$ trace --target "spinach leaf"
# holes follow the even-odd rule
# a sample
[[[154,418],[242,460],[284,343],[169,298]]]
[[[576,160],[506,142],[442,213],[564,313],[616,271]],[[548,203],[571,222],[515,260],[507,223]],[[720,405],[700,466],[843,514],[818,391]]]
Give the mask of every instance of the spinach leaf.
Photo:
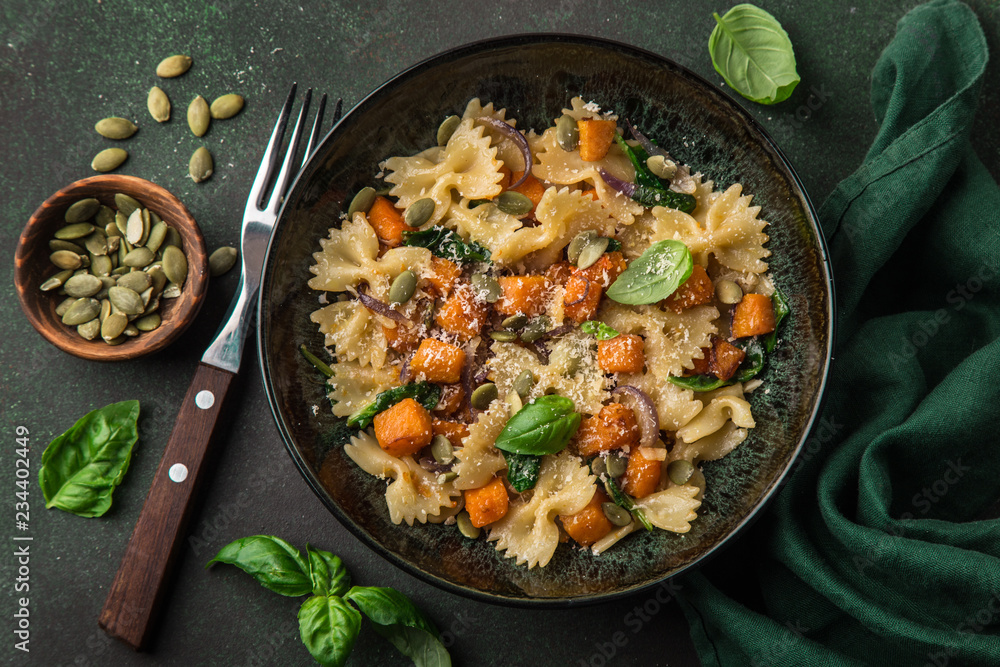
[[[582,415],[574,411],[573,400],[553,394],[539,397],[518,411],[507,423],[496,439],[495,447],[504,451],[519,454],[541,455],[557,453],[565,448],[579,426]]]
[[[632,305],[655,303],[669,296],[690,277],[693,269],[693,260],[690,252],[684,244],[676,240],[668,239],[653,244],[623,272],[607,290],[607,296],[617,302]]]
[[[57,508],[83,517],[100,517],[111,507],[113,490],[120,484],[129,466],[132,449],[138,438],[137,423],[139,412],[139,401],[132,400],[112,404],[90,412],[81,418],[67,431],[53,440],[42,453],[39,482],[48,508]]]
[[[512,488],[519,493],[523,492],[534,487],[538,480],[541,462],[541,456],[514,453],[506,451],[502,451],[508,467],[507,478]]]
[[[441,643],[437,629],[413,604],[406,596],[392,588],[372,587],[359,587],[355,586],[343,597],[355,604],[375,625],[376,631],[391,642],[400,652],[412,659],[417,667],[450,667],[451,661],[449,654]]]
[[[662,206],[679,210],[686,213],[692,212],[696,206],[696,200],[692,195],[661,188],[654,188],[640,185],[636,185],[631,198],[641,204],[647,207]]]
[[[751,4],[738,4],[721,17],[716,13],[712,13],[717,23],[710,37],[708,46],[714,67],[730,87],[746,98],[762,104],[775,104],[788,98],[800,80],[796,70],[796,62],[792,45],[786,32],[771,14]]]
[[[744,349],[746,356],[734,376],[732,382],[746,382],[753,378],[762,370],[765,360],[765,346],[756,336],[742,341],[737,341],[736,345]]]
[[[255,535],[236,540],[223,547],[215,557],[207,563],[206,567],[219,563],[235,565],[251,576],[267,589],[285,596],[294,597],[310,594],[314,588],[310,575],[310,566],[295,547],[280,538],[267,535]]]
[[[613,479],[609,477],[605,477],[603,481],[607,493],[614,503],[629,511],[644,527],[648,531],[652,531],[653,527],[645,515],[641,508],[637,508],[631,497],[624,493]]]
[[[478,261],[489,261],[491,253],[488,249],[476,242],[465,242],[458,234],[451,230],[440,226],[434,226],[425,230],[419,231],[403,231],[404,245],[429,248],[434,255],[459,263]]]
[[[347,425],[352,427],[367,428],[377,414],[385,410],[406,398],[414,398],[423,405],[426,409],[431,410],[436,406],[440,398],[441,392],[440,386],[426,382],[419,382],[404,385],[387,390],[378,394],[372,402],[350,416],[347,421]]]
[[[666,185],[647,168],[646,161],[650,155],[640,146],[634,147],[629,145],[622,136],[615,133],[614,139],[619,146],[628,157],[633,165],[635,172],[635,181],[636,185],[643,186],[655,189],[666,190]]]
[[[698,392],[705,392],[715,390],[732,383],[720,379],[716,376],[711,374],[702,374],[693,376],[681,377],[669,376],[668,381],[677,386],[683,389],[689,389]]]
[[[613,238],[609,238],[609,243],[605,251],[607,253],[613,252],[621,250],[622,246],[621,242]]]
[[[309,574],[312,585],[312,592],[316,595],[331,595],[342,596],[351,586],[351,579],[340,558],[328,552],[314,548],[307,544],[306,550],[309,561]]]
[[[600,321],[589,320],[581,324],[580,328],[585,333],[594,335],[599,340],[609,340],[621,335],[618,331],[612,327]]]
[[[334,596],[314,596],[307,599],[302,605],[298,613],[300,636],[313,658],[322,665],[338,667],[345,665],[361,627],[361,614],[341,598]]]
[[[778,328],[783,320],[790,312],[790,308],[787,299],[783,293],[779,288],[775,287],[774,292],[771,297],[774,311],[775,323],[775,330],[765,336],[764,341],[767,352],[772,352],[776,344]]]

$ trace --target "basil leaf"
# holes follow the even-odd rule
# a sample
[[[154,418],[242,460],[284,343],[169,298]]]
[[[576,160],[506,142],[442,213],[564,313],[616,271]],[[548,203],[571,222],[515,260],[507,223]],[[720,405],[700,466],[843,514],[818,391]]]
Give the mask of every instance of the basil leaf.
[[[751,4],[738,4],[721,17],[716,13],[712,13],[717,23],[710,37],[708,46],[714,67],[730,87],[746,98],[762,104],[775,104],[788,98],[800,80],[796,70],[796,62],[792,45],[786,32],[771,14]]]
[[[641,509],[636,507],[633,501],[628,495],[624,493],[613,479],[609,477],[605,477],[603,481],[606,491],[613,502],[627,510],[642,524],[647,531],[652,531],[653,527]]]
[[[589,320],[580,325],[581,330],[585,333],[594,335],[599,340],[609,340],[621,335],[618,331],[612,327],[600,321]]]
[[[513,452],[502,451],[508,467],[507,478],[512,488],[520,494],[534,487],[538,480],[541,462],[541,457],[534,455],[511,453]]]
[[[206,567],[219,563],[234,565],[253,577],[259,583],[269,590],[285,596],[294,597],[310,594],[314,589],[310,575],[310,567],[294,546],[277,537],[265,535],[255,535],[236,540],[223,547],[215,557],[207,563]]]
[[[298,613],[300,637],[314,659],[322,665],[338,667],[345,665],[361,627],[361,614],[338,596],[312,596],[303,603]]]
[[[740,366],[733,378],[733,382],[747,382],[758,374],[763,368],[765,360],[765,344],[759,341],[757,337],[753,337],[742,342],[737,340],[736,345],[745,351],[746,356]]]
[[[379,393],[373,401],[349,417],[346,423],[352,427],[367,428],[377,414],[385,410],[406,398],[414,398],[423,405],[426,409],[431,410],[436,406],[440,398],[441,389],[438,385],[426,382],[419,382],[400,386]]]
[[[139,401],[132,400],[112,404],[90,412],[81,418],[67,431],[53,440],[42,453],[39,482],[48,508],[57,508],[83,517],[100,517],[111,507],[113,490],[120,484],[129,466],[132,449],[138,438],[137,423],[139,412]]]
[[[376,631],[391,642],[400,652],[412,659],[417,667],[450,667],[451,663],[450,655],[441,643],[437,629],[413,604],[406,596],[392,588],[372,587],[360,587],[354,586],[344,597],[354,603],[375,625]]]
[[[775,323],[775,330],[765,336],[764,341],[767,352],[772,352],[776,344],[778,327],[784,319],[789,314],[790,308],[787,299],[781,290],[776,287],[771,297],[774,311]]]
[[[496,439],[495,447],[504,451],[520,454],[541,455],[557,453],[565,448],[579,426],[582,415],[574,411],[573,400],[557,395],[545,395],[537,398],[517,412],[507,423]]]
[[[635,181],[636,185],[657,189],[666,190],[666,185],[647,168],[646,161],[650,155],[640,146],[634,147],[629,145],[622,136],[615,133],[614,139],[619,146],[628,157],[633,165],[635,172]]]
[[[459,263],[478,261],[489,261],[491,253],[488,249],[476,242],[465,242],[458,234],[451,230],[440,226],[434,226],[425,230],[417,231],[403,231],[404,245],[429,248],[434,255]]]
[[[314,595],[331,595],[342,596],[351,586],[350,576],[340,558],[328,552],[314,548],[307,544],[306,550],[309,561],[309,574],[312,585],[312,591]]]
[[[701,374],[692,376],[682,377],[668,376],[668,381],[677,386],[683,389],[689,389],[698,392],[705,392],[715,390],[732,383],[720,379],[716,376],[711,374]]]
[[[617,302],[630,305],[648,304],[655,303],[673,294],[691,275],[693,268],[693,260],[690,252],[684,244],[678,241],[668,239],[653,244],[622,273],[606,292],[607,296]]]

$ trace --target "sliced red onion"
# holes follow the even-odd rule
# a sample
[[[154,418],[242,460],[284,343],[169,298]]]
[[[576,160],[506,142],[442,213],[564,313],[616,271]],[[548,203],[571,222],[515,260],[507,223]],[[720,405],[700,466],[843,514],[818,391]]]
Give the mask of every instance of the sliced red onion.
[[[563,325],[555,328],[547,332],[543,336],[543,338],[551,338],[555,337],[560,336],[573,330],[577,327],[567,324]],[[589,292],[589,286],[588,289]]]
[[[413,376],[410,367],[410,362],[415,353],[410,353],[404,358],[399,371],[399,381],[403,384],[407,384]]]
[[[564,305],[570,306],[578,304],[584,301],[588,297],[591,286],[591,282],[586,276],[581,275],[578,276],[586,282],[586,287],[585,291],[581,297],[571,302],[565,302],[564,300]]]
[[[651,447],[655,445],[659,434],[659,420],[657,411],[650,397],[643,391],[631,385],[621,385],[612,390],[611,394],[623,394],[633,399],[631,407],[637,416],[641,435],[640,446],[645,447]]]
[[[626,118],[624,121],[633,137],[637,140],[646,152],[651,156],[656,155],[660,155],[667,159],[671,159],[669,155],[665,150],[654,144],[638,130],[636,126],[632,124],[630,120]]]
[[[359,290],[358,295],[358,299],[365,307],[374,312],[389,318],[399,323],[412,324],[412,322],[402,314],[392,308],[387,304]]]
[[[634,196],[637,188],[636,184],[624,181],[614,176],[602,168],[599,168],[599,174],[608,186],[630,198]]]
[[[533,159],[528,142],[524,135],[510,125],[505,122],[495,118],[486,116],[476,118],[476,122],[481,123],[495,129],[505,137],[514,142],[520,150],[524,161],[524,170],[520,178],[509,186],[510,189],[516,188],[526,180],[530,172],[533,163]]]
[[[475,358],[478,351],[478,345],[477,348],[470,353],[466,352],[466,360],[461,372],[460,380],[464,395],[463,398],[463,403],[468,406],[471,415],[474,420],[479,411],[471,405],[471,397],[473,390]]]

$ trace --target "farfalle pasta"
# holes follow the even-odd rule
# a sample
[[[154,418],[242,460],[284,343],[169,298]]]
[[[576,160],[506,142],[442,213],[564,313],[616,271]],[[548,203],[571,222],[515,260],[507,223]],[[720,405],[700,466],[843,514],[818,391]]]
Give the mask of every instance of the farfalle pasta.
[[[316,253],[309,286],[326,293],[313,317],[333,361],[326,367],[332,411],[357,430],[344,452],[360,468],[387,481],[385,500],[390,519],[423,530],[456,530],[469,539],[484,539],[520,567],[545,567],[559,548],[579,548],[597,556],[638,530],[689,531],[708,492],[699,465],[726,456],[744,442],[756,424],[743,384],[759,385],[788,304],[768,273],[766,221],[739,183],[717,191],[712,181],[669,156],[670,136],[648,140],[636,126],[575,97],[549,127],[524,130],[507,110],[475,98],[437,130],[437,142],[410,156],[387,156],[374,204],[353,204]]]

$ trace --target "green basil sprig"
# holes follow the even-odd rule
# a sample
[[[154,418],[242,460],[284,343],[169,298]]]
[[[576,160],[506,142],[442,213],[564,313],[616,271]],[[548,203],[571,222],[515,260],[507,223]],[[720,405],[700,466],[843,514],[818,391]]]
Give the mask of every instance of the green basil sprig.
[[[771,298],[774,312],[775,322],[775,327],[773,331],[765,336],[764,341],[767,352],[772,352],[776,344],[778,328],[784,319],[790,313],[790,308],[787,299],[781,290],[776,286]]]
[[[403,231],[404,245],[428,248],[435,255],[460,264],[468,262],[480,261],[484,262],[490,261],[491,253],[487,248],[476,242],[465,242],[456,232],[441,226],[435,226],[419,231]]]
[[[641,146],[634,147],[628,144],[622,136],[616,133],[614,137],[615,141],[623,151],[629,158],[635,170],[635,181],[636,185],[642,186],[655,189],[666,190],[668,186],[650,171],[646,164],[649,155],[645,149]]]
[[[738,4],[721,17],[716,13],[712,13],[717,23],[711,34],[708,45],[713,65],[729,86],[748,99],[763,104],[775,104],[788,98],[799,82],[793,48],[789,37],[778,21],[769,13],[751,4]]]
[[[581,330],[585,333],[590,334],[595,336],[597,340],[609,340],[621,335],[618,331],[612,327],[600,321],[589,320],[581,324]]]
[[[437,404],[441,395],[441,386],[423,381],[399,386],[379,393],[373,401],[350,416],[346,422],[349,427],[367,428],[377,414],[391,407],[406,398],[413,398],[423,405],[427,410],[432,410]]]
[[[305,558],[292,544],[274,536],[256,535],[237,540],[225,546],[205,567],[218,563],[232,564],[248,573],[269,590],[291,597],[311,595],[301,606],[298,613],[300,637],[312,656],[322,665],[338,667],[346,663],[361,628],[363,614],[373,623],[376,630],[419,667],[450,667],[451,660],[436,628],[405,595],[391,588],[351,586],[350,577],[340,558],[330,553],[307,545]]]
[[[541,457],[536,455],[520,454],[506,451],[502,451],[508,467],[507,478],[512,488],[520,494],[534,487],[538,480],[540,471]]]
[[[83,517],[100,517],[111,507],[113,490],[120,484],[129,466],[132,449],[138,438],[137,423],[139,412],[139,401],[132,400],[112,404],[93,411],[80,418],[71,428],[51,442],[42,454],[39,482],[48,508],[57,508]]]
[[[581,420],[581,415],[575,411],[574,402],[568,398],[552,394],[539,397],[514,414],[497,437],[494,447],[507,452],[540,456],[556,453],[564,449],[578,428]]]
[[[655,303],[670,296],[691,276],[694,263],[689,249],[679,241],[668,239],[653,244],[627,268],[607,290],[607,296],[613,300],[623,304],[634,305]]]

